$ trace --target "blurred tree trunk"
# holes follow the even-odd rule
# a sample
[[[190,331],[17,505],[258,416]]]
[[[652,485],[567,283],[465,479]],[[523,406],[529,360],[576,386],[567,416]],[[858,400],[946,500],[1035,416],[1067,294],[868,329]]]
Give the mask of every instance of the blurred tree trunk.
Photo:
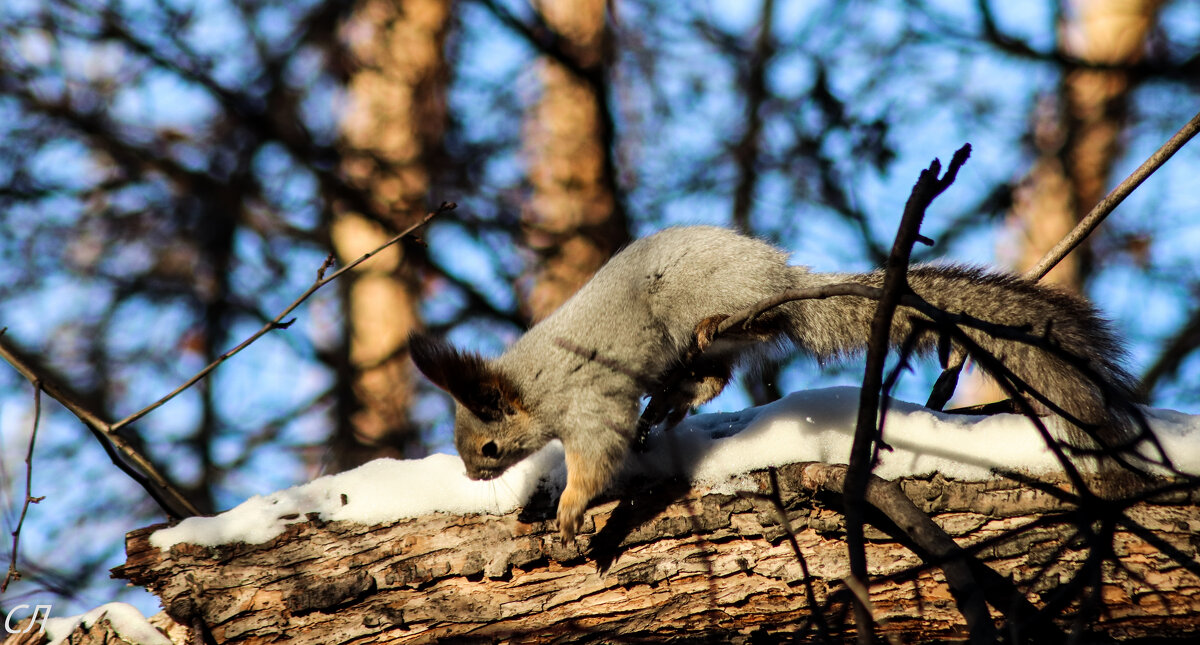
[[[342,127],[345,148],[341,172],[369,195],[368,214],[346,204],[335,205],[330,231],[332,246],[343,264],[378,246],[423,213],[430,189],[433,161],[438,155],[447,118],[445,97],[448,74],[443,48],[450,19],[450,0],[363,0],[349,18],[343,32],[355,65],[348,83],[349,106]],[[406,351],[407,336],[420,326],[417,307],[420,283],[412,257],[415,247],[394,245],[356,270],[343,287],[345,319],[344,365],[341,374],[337,431],[333,439],[332,466],[341,471],[377,457],[403,455],[415,446],[419,438],[407,415],[414,383]]]
[[[1126,71],[1078,66],[1066,66],[1056,95],[1040,101],[1033,113],[1031,139],[1036,155],[1032,168],[1015,192],[1009,223],[1015,234],[1014,269],[1021,273],[1031,268],[1107,194],[1112,168],[1121,151],[1121,137],[1126,124],[1127,102],[1134,81]],[[1062,54],[1088,63],[1117,65],[1137,63],[1142,57],[1162,0],[1078,0],[1067,3],[1067,12],[1060,27]],[[1057,265],[1043,280],[1080,294],[1094,262],[1087,241]],[[964,396],[966,404],[1005,398],[998,388],[975,372],[974,377],[976,393]]]
[[[1065,69],[1057,97],[1038,106],[1033,118],[1033,140],[1038,156],[1032,169],[1015,196],[1010,220],[1020,234],[1016,269],[1023,271],[1035,265],[1107,192],[1112,167],[1121,150],[1121,136],[1126,123],[1128,97],[1133,81],[1126,71],[1071,66]],[[1142,58],[1161,0],[1080,0],[1071,4],[1072,10],[1062,28],[1062,50],[1067,55],[1093,64],[1133,64]],[[1086,245],[1049,273],[1046,279],[1074,292],[1080,292],[1092,264]]]
[[[540,256],[526,298],[528,314],[534,322],[547,316],[582,286],[607,259],[629,239],[628,224],[617,194],[613,158],[613,124],[607,104],[607,83],[605,73],[611,36],[606,24],[606,0],[542,0],[534,4],[544,20],[559,36],[556,43],[563,56],[574,63],[575,70],[549,56],[543,57],[539,71],[543,90],[524,127],[532,195],[523,218],[527,229],[526,242]]]
[[[732,149],[737,168],[737,180],[734,191],[731,224],[741,232],[752,235],[751,216],[759,182],[762,145],[763,108],[769,97],[766,80],[768,68],[772,62],[775,48],[772,32],[775,7],[775,0],[762,0],[756,36],[740,86],[744,94],[744,131]],[[761,406],[781,398],[783,394],[779,384],[782,365],[775,361],[764,362],[755,370],[743,377],[743,382],[754,406]]]

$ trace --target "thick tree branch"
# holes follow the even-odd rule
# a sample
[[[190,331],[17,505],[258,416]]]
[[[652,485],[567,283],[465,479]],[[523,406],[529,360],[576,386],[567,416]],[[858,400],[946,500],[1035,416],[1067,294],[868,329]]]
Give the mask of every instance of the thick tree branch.
[[[354,642],[428,642],[461,639],[527,640],[553,638],[560,642],[651,641],[685,638],[844,641],[853,627],[847,622],[846,563],[837,489],[844,486],[845,467],[806,462],[738,476],[736,487],[747,494],[728,495],[728,484],[691,486],[659,481],[638,481],[594,503],[577,551],[557,539],[552,496],[540,492],[524,509],[506,515],[437,513],[373,526],[315,518],[297,523],[266,544],[180,545],[161,550],[148,543],[155,526],[132,532],[127,539],[128,561],[113,574],[153,590],[170,616],[183,625],[208,625],[217,643],[272,643],[284,632],[299,643]],[[903,641],[962,639],[967,626],[938,570],[942,563],[921,544],[971,568],[961,573],[1006,621],[996,632],[1017,642],[1062,643],[1080,612],[1070,603],[1055,616],[1041,610],[1056,600],[1056,580],[1096,581],[1089,545],[1076,539],[1077,509],[1052,493],[1065,483],[1053,475],[1038,489],[1003,479],[962,483],[935,476],[869,486],[867,501],[882,512],[872,515],[870,600],[884,636],[895,634]],[[1113,550],[1138,555],[1123,561],[1131,575],[1101,568],[1103,611],[1085,626],[1085,637],[1122,634],[1135,638],[1171,632],[1193,634],[1200,630],[1200,614],[1193,610],[1200,579],[1196,569],[1176,563],[1194,561],[1197,546],[1186,528],[1198,499],[1194,488],[1176,498],[1143,502],[1127,509],[1134,523],[1110,535]],[[928,536],[911,527],[898,538],[894,526],[911,522],[933,522]],[[1149,591],[1168,597],[1171,602],[1145,603]],[[778,497],[769,510],[759,501]],[[231,575],[249,582],[231,585]]]

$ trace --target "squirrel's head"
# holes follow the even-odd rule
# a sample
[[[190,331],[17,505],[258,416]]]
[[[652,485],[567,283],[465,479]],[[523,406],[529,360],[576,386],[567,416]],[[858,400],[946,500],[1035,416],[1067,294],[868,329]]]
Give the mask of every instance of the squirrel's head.
[[[480,480],[494,479],[514,464],[540,448],[547,442],[534,429],[530,413],[519,389],[514,382],[478,354],[460,351],[441,340],[422,335],[412,335],[409,340],[410,353],[416,366],[435,384],[452,395],[456,401],[455,444],[471,479]]]

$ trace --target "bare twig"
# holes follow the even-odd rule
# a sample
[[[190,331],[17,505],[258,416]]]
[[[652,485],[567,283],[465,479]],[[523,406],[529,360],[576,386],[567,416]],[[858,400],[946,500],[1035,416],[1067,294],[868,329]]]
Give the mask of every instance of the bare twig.
[[[1196,115],[1093,208],[1068,235],[1061,240],[1033,268],[1026,272],[1025,277],[1035,281],[1040,279],[1077,246],[1134,190],[1200,131],[1200,112]]]
[[[25,497],[21,512],[16,526],[12,533],[13,540],[11,557],[9,567],[4,579],[0,586],[0,593],[5,592],[11,582],[19,581],[21,575],[17,567],[20,535],[30,504],[42,501],[44,497],[33,497],[31,489],[32,484],[33,454],[41,416],[41,394],[42,390],[40,382],[34,382],[34,407],[32,427],[27,454],[25,460],[26,468]]]
[[[455,209],[457,204],[450,202],[444,202],[435,210],[426,214],[413,224],[376,248],[328,276],[323,275],[330,265],[328,258],[318,271],[318,277],[311,286],[274,318],[240,344],[220,356],[181,385],[153,403],[111,425],[113,431],[138,420],[172,399],[205,377],[221,364],[272,330],[289,327],[293,321],[282,320],[319,289],[383,250],[394,244],[437,215]]]

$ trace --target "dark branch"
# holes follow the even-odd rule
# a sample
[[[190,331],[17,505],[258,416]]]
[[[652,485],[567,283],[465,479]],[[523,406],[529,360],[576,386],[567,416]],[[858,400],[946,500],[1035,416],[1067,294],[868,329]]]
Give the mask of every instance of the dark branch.
[[[872,320],[865,372],[861,391],[856,429],[848,466],[845,495],[845,511],[851,576],[864,586],[869,585],[864,540],[864,510],[862,506],[873,464],[871,460],[875,441],[881,438],[881,428],[876,428],[884,364],[888,350],[893,317],[903,295],[910,292],[907,281],[908,266],[913,246],[920,234],[919,229],[927,208],[954,180],[970,153],[969,143],[956,152],[944,176],[939,179],[940,163],[936,158],[929,168],[922,172],[907,203],[885,271],[882,293]],[[865,607],[860,603],[855,603],[856,625],[868,625]],[[859,643],[871,643],[873,638],[868,629],[859,629]]]

